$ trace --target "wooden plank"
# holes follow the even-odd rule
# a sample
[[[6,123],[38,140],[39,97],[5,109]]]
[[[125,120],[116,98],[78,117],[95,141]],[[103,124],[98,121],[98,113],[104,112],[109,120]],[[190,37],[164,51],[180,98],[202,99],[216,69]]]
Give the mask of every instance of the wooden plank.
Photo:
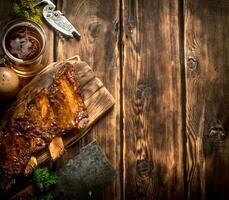
[[[124,191],[124,199],[183,199],[183,194],[184,190],[183,183],[182,150],[181,88],[179,54],[178,1],[173,0],[169,1],[163,0],[150,1],[152,0],[141,1],[125,0],[122,8],[124,29],[123,37],[124,45],[123,90],[124,112]]]
[[[186,109],[187,117],[187,163],[188,199],[229,199],[229,192],[228,188],[229,182],[229,139],[228,135],[229,127],[229,65],[229,42],[228,38],[229,32],[229,5],[228,1],[187,0],[185,3],[185,48],[187,105]]]
[[[90,133],[81,142],[78,146],[74,147],[76,151],[86,143],[95,138],[102,149],[106,154],[119,175],[120,157],[120,147],[119,122],[119,62],[118,52],[119,20],[119,0],[112,0],[108,1],[98,0],[86,0],[82,1],[68,0],[69,1],[58,0],[58,9],[60,9],[81,33],[81,38],[78,42],[76,39],[70,40],[63,40],[59,39],[58,46],[58,60],[62,60],[70,57],[76,54],[80,55],[81,59],[87,62],[93,69],[96,75],[102,82],[115,99],[117,103],[115,105],[114,109],[110,112],[95,125]],[[101,191],[100,196],[96,199],[120,199],[121,192],[120,191],[120,177],[118,174],[116,181],[114,181],[112,185]],[[68,155],[65,157],[69,157],[72,155]]]

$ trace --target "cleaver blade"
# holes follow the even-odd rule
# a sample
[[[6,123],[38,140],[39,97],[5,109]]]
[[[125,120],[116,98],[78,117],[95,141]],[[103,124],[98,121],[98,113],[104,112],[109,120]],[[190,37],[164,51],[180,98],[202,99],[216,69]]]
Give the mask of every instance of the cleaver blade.
[[[68,200],[73,199],[83,199],[85,200],[90,199],[94,199],[93,195],[100,190],[105,186],[111,182],[116,176],[116,172],[99,146],[95,140],[90,143],[81,149],[79,154],[74,157],[55,172],[59,177],[59,182],[55,188],[53,192],[55,199],[64,199]]]

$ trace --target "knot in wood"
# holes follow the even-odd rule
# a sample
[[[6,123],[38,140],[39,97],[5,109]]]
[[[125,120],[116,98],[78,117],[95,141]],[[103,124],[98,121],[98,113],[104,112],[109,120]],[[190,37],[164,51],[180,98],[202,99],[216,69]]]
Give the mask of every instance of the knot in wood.
[[[226,135],[224,129],[220,127],[213,127],[212,129],[211,127],[210,133],[209,131],[208,137],[216,141],[220,141],[225,139],[226,137]]]
[[[90,24],[89,27],[89,32],[92,38],[94,38],[98,37],[99,33],[100,33],[100,29],[101,25],[99,22],[94,22]]]
[[[126,30],[127,28],[126,33],[126,38],[130,37],[132,35],[133,31],[133,26],[134,28],[133,22],[130,21],[126,23],[126,28],[127,26]]]
[[[196,61],[194,58],[188,58],[187,63],[188,70],[195,71],[197,69],[198,65],[197,59]]]
[[[153,169],[152,165],[152,161],[144,159],[145,160],[137,160],[137,164],[136,168],[137,172],[139,175],[140,176],[150,176],[152,173],[152,167]]]
[[[199,65],[197,60],[195,58],[191,57],[190,56],[187,60],[186,64],[187,66],[187,76],[190,77],[194,78],[195,77],[199,74],[197,73],[200,73]]]

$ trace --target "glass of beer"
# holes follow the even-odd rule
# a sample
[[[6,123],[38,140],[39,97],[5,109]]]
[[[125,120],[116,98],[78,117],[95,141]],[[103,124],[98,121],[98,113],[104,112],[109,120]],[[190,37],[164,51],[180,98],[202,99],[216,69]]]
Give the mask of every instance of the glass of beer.
[[[42,58],[45,52],[47,44],[47,40],[46,35],[42,27],[38,24],[34,22],[27,20],[16,20],[9,23],[4,29],[1,40],[2,49],[4,54],[4,61],[10,63],[11,68],[16,72],[18,76],[23,77],[29,77],[33,76],[39,72],[39,71],[45,67],[42,63]]]

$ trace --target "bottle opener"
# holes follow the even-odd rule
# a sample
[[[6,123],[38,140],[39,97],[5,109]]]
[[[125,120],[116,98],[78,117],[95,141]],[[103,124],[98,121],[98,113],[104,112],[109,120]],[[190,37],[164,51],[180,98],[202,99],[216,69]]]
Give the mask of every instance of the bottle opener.
[[[61,11],[57,10],[55,10],[56,6],[51,0],[39,0],[33,5],[34,7],[39,5],[42,4],[46,4],[43,9],[43,16],[47,23],[52,26],[55,30],[59,32],[65,36],[69,37],[74,38],[74,36],[80,37],[80,34],[75,28],[64,15]]]

